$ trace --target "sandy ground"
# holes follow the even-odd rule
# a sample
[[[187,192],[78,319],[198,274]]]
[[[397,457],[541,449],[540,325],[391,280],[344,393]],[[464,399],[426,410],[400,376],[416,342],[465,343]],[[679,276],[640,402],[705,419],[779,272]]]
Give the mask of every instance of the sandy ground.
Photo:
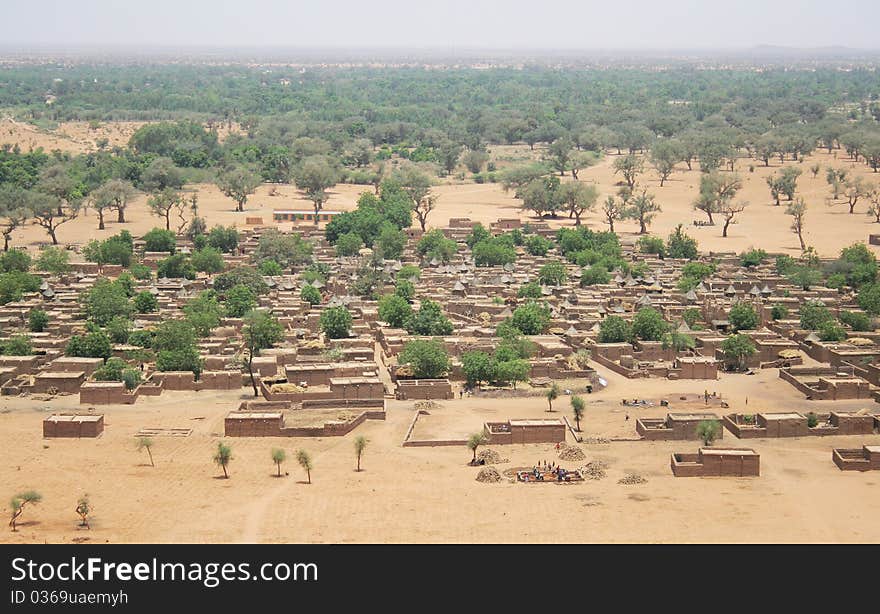
[[[413,403],[390,401],[387,422],[368,421],[344,438],[228,438],[234,452],[228,480],[220,479],[211,459],[226,414],[242,398],[236,393],[170,393],[129,406],[104,408],[107,425],[104,436],[93,440],[43,440],[40,419],[50,411],[78,409],[76,395],[45,402],[7,397],[0,399],[0,443],[4,452],[0,475],[6,497],[26,488],[41,491],[45,500],[25,512],[18,532],[0,531],[0,542],[15,542],[260,542],[879,542],[880,474],[839,471],[831,460],[831,448],[880,443],[880,436],[752,440],[745,443],[762,454],[760,478],[674,478],[669,467],[670,453],[696,451],[697,442],[621,442],[581,445],[590,460],[602,460],[610,464],[606,479],[571,485],[482,484],[475,481],[476,469],[466,464],[471,454],[463,447],[403,448],[401,444],[413,414]],[[861,402],[807,402],[770,370],[754,376],[726,375],[718,382],[646,380],[634,383],[609,373],[609,388],[589,396],[583,427],[585,437],[634,434],[634,416],[664,416],[666,408],[627,409],[619,403],[623,396],[673,400],[683,393],[717,392],[731,404],[731,411],[853,409],[866,406]],[[487,418],[567,416],[568,400],[560,397],[550,415],[542,398],[485,399],[447,400],[423,418],[426,430],[475,432]],[[511,461],[498,469],[556,460],[552,445],[513,445],[494,448]],[[190,437],[154,437],[155,469],[135,449],[135,432],[144,427],[192,427]],[[91,531],[76,529],[75,500],[87,492],[95,509]],[[311,486],[292,457],[299,447],[311,451],[315,468]],[[290,459],[282,468],[291,475],[276,479],[269,452],[275,447],[285,448]],[[369,439],[362,472],[355,472],[354,437],[363,434]],[[618,479],[633,471],[649,480],[643,485],[620,485]],[[722,442],[739,443],[728,432]],[[563,463],[571,468],[585,463]]]
[[[774,206],[765,182],[766,176],[780,170],[778,159],[767,168],[757,165],[754,172],[748,172],[749,160],[741,160],[736,170],[745,182],[737,200],[747,200],[750,204],[731,227],[727,238],[722,238],[720,225],[712,227],[693,227],[692,221],[705,219],[704,214],[693,210],[692,204],[698,192],[700,176],[696,163],[690,172],[683,163],[662,188],[651,167],[640,180],[655,195],[662,208],[650,228],[650,232],[664,237],[679,223],[686,224],[688,233],[698,239],[702,251],[743,251],[751,247],[796,255],[800,253],[797,237],[790,229],[791,219],[785,212],[785,204]],[[822,150],[798,166],[804,170],[799,181],[799,193],[808,203],[805,240],[824,256],[836,256],[842,248],[857,242],[866,242],[869,233],[880,232],[880,224],[873,223],[864,200],[857,205],[855,214],[850,215],[844,201],[829,206],[831,191],[824,178],[825,167],[848,168],[851,174],[863,176],[870,182],[880,185],[880,174],[873,173],[866,166],[842,159],[838,160]],[[521,208],[521,203],[497,184],[454,183],[448,181],[433,188],[438,197],[436,210],[429,216],[429,226],[446,226],[450,218],[465,217],[487,225],[501,217],[529,218]],[[273,210],[283,208],[312,210],[310,204],[293,185],[263,185],[250,197],[244,213],[235,212],[234,203],[211,184],[188,185],[189,191],[197,191],[200,213],[212,224],[245,226],[245,216],[262,217],[265,224],[271,224]],[[151,215],[146,206],[146,196],[142,195],[128,208],[126,225],[118,225],[112,212],[106,216],[107,230],[98,232],[95,212],[88,210],[78,218],[61,226],[57,234],[61,243],[85,243],[89,238],[112,235],[124,227],[137,236],[165,222]],[[580,173],[580,181],[597,183],[601,194],[600,201],[617,190],[612,165],[616,155],[608,155],[599,164]],[[348,210],[355,207],[359,195],[370,187],[340,184],[333,189],[325,208],[329,210]],[[34,246],[48,242],[49,238],[40,226],[28,226],[13,233],[13,244]],[[527,147],[497,147],[491,150],[502,167],[510,161],[539,156],[540,152],[529,152]],[[584,223],[596,229],[607,229],[598,206],[596,212],[584,216]],[[638,224],[632,221],[620,221],[615,228],[623,235],[637,236]],[[565,215],[547,221],[554,226],[569,226],[574,223]],[[823,167],[815,179],[808,169],[816,161]],[[172,221],[172,229],[179,228],[183,221],[176,216]]]
[[[125,147],[133,133],[148,122],[138,121],[123,121],[101,122],[97,128],[92,128],[89,122],[79,121],[61,122],[54,130],[48,131],[39,129],[33,125],[6,117],[0,120],[0,144],[17,144],[24,152],[40,148],[48,153],[57,150],[67,153],[76,154],[93,152],[99,149],[97,142],[100,139],[107,139],[106,148],[111,149],[116,146]],[[221,142],[231,133],[241,132],[240,126],[234,121],[231,126],[224,124],[217,126],[218,137]]]

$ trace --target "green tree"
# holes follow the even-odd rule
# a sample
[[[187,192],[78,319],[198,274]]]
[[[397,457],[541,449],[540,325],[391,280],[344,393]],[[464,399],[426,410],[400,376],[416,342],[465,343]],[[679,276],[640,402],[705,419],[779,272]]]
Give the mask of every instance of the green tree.
[[[269,259],[265,259],[260,262],[258,266],[259,273],[264,276],[279,276],[284,274],[284,270],[276,261]]]
[[[858,305],[867,313],[874,316],[880,315],[880,284],[876,283],[871,283],[863,286],[859,289],[857,296]]]
[[[369,441],[362,435],[355,438],[354,443],[354,447],[356,455],[357,462],[357,466],[356,471],[359,472],[361,471],[361,459]]]
[[[608,271],[604,266],[597,265],[582,270],[581,278],[579,283],[581,287],[586,287],[599,284],[607,284],[611,282],[611,277]]]
[[[648,233],[647,228],[651,223],[657,213],[661,211],[661,207],[655,200],[654,196],[643,190],[642,193],[631,199],[624,215],[639,222],[640,228],[639,233],[644,234]]]
[[[117,212],[117,223],[126,223],[125,212],[128,206],[137,194],[137,191],[131,183],[122,179],[110,179],[102,185],[91,194],[92,203],[96,210],[100,209],[99,229],[104,230],[103,219],[103,209],[115,209]]]
[[[650,161],[657,173],[660,179],[660,187],[663,187],[664,183],[674,171],[676,163],[680,161],[681,157],[681,151],[672,143],[668,141],[659,141],[652,146],[650,156]]]
[[[406,234],[391,224],[384,224],[381,229],[379,235],[374,243],[379,249],[385,258],[390,259],[399,259],[402,255],[407,242]]]
[[[540,283],[535,281],[523,284],[518,291],[516,295],[520,298],[540,299],[542,296],[542,287]]]
[[[295,172],[294,176],[296,185],[313,204],[314,210],[314,224],[318,226],[318,216],[329,196],[326,191],[339,181],[339,176],[336,170],[324,156],[313,156],[305,159]]]
[[[321,329],[328,338],[333,339],[344,338],[349,336],[349,332],[353,321],[350,312],[343,306],[326,308],[322,313],[319,320],[319,325]]]
[[[142,381],[141,373],[138,369],[132,368],[128,368],[123,370],[121,378],[127,391],[132,391],[139,386]]]
[[[513,313],[510,323],[524,335],[536,335],[541,334],[546,330],[549,325],[550,319],[550,309],[546,306],[534,301],[529,302],[516,308]]]
[[[549,250],[553,246],[552,242],[539,235],[531,235],[525,242],[526,251],[531,255],[536,256],[545,256]]]
[[[237,230],[233,226],[227,227],[217,225],[212,228],[208,234],[206,239],[207,245],[224,253],[230,253],[234,252],[238,245],[239,241],[239,235]]]
[[[18,494],[11,499],[10,507],[12,511],[9,525],[13,532],[17,530],[16,525],[18,520],[23,513],[25,506],[29,504],[34,505],[38,503],[42,500],[42,495],[35,491],[27,491]]]
[[[434,379],[439,378],[446,374],[451,368],[451,363],[442,342],[436,339],[428,340],[415,339],[407,342],[398,357],[399,364],[411,366],[413,377],[420,379]]]
[[[238,318],[243,316],[248,312],[255,308],[257,304],[257,297],[249,287],[245,285],[237,285],[232,288],[226,293],[225,304],[227,314],[231,317]]]
[[[529,361],[524,359],[503,360],[497,360],[495,364],[495,379],[499,382],[510,383],[515,391],[517,382],[522,382],[528,380],[531,368]]]
[[[559,286],[565,283],[568,278],[567,270],[564,264],[557,261],[545,263],[539,270],[538,275],[538,281],[542,284],[548,286]]]
[[[469,436],[467,442],[467,448],[473,453],[471,464],[475,465],[477,461],[476,458],[478,448],[488,442],[484,432],[478,432]]]
[[[406,327],[407,331],[412,334],[433,336],[440,335],[448,335],[452,333],[453,327],[449,319],[443,314],[442,309],[439,303],[426,299],[422,300],[418,311],[413,313],[412,317],[407,320]]]
[[[553,412],[552,405],[553,401],[557,399],[560,393],[560,389],[557,383],[553,382],[548,390],[546,391],[545,396],[548,402],[548,412]]]
[[[342,235],[337,239],[335,247],[337,256],[355,256],[363,246],[363,242],[360,236],[354,233],[347,233]]]
[[[96,381],[122,381],[122,371],[126,368],[126,364],[122,359],[116,358],[109,358],[104,365],[95,370],[93,376]]]
[[[576,421],[577,429],[578,432],[581,432],[580,424],[580,420],[583,418],[585,406],[585,402],[581,396],[573,395],[570,400],[571,405],[573,414]]]
[[[478,242],[473,249],[474,262],[478,266],[495,266],[513,263],[516,259],[516,253],[515,249],[510,242],[502,237],[497,237]]]
[[[286,453],[283,449],[279,448],[273,448],[271,452],[271,457],[272,461],[276,464],[277,470],[276,476],[281,478],[281,464],[287,459]]]
[[[828,323],[833,322],[834,317],[830,310],[820,301],[807,301],[800,306],[800,325],[802,329],[809,330],[818,330]]]
[[[78,499],[76,508],[75,509],[76,513],[81,517],[81,521],[79,526],[90,528],[88,518],[91,512],[91,506],[87,495],[83,495]]]
[[[300,295],[301,300],[308,302],[312,306],[320,304],[322,299],[320,291],[312,285],[307,283],[303,285]]]
[[[246,285],[253,291],[255,295],[261,295],[267,293],[269,289],[261,274],[254,268],[241,266],[234,268],[218,275],[214,279],[213,287],[215,291],[222,293],[238,285]]]
[[[661,341],[669,326],[658,311],[650,307],[646,307],[639,310],[633,318],[632,333],[636,338],[646,341]]]
[[[702,441],[704,446],[711,446],[714,441],[721,435],[721,425],[719,421],[715,420],[704,420],[698,423],[696,433],[698,438]]]
[[[480,223],[475,223],[465,241],[469,248],[473,249],[475,245],[483,241],[491,239],[493,237],[486,228]]]
[[[0,270],[5,273],[12,272],[27,272],[30,268],[32,264],[32,259],[28,253],[19,249],[13,249],[0,254]]]
[[[157,274],[159,278],[178,279],[195,279],[196,275],[196,271],[190,259],[184,253],[176,253],[160,261],[157,266]]]
[[[42,250],[36,261],[36,268],[41,271],[44,271],[59,275],[66,273],[70,271],[69,258],[69,253],[67,250],[55,247],[48,247]]]
[[[613,164],[614,173],[619,174],[623,177],[624,181],[630,190],[634,191],[638,177],[644,170],[644,159],[633,154],[630,154],[625,156],[617,158]]]
[[[759,320],[756,312],[751,304],[740,302],[733,305],[730,310],[728,315],[728,319],[734,332],[742,330],[755,330],[758,326]]]
[[[0,343],[0,354],[10,356],[29,356],[34,354],[32,343],[29,336],[24,335],[15,335]]]
[[[117,316],[129,317],[133,310],[125,290],[121,285],[102,278],[97,281],[83,296],[83,303],[85,314],[88,318],[100,326],[104,326]]]
[[[174,211],[182,211],[184,207],[184,199],[178,191],[170,188],[165,189],[154,193],[147,199],[147,204],[152,214],[165,221],[165,230],[171,233],[171,216]]]
[[[395,286],[395,294],[409,302],[415,298],[415,287],[413,283],[404,279],[400,279]]]
[[[242,334],[247,352],[247,357],[244,362],[249,375],[255,398],[259,396],[253,365],[254,357],[259,354],[260,350],[271,346],[283,338],[284,331],[283,327],[274,316],[264,311],[251,311],[244,315],[244,324],[242,330]]]
[[[698,255],[698,250],[697,241],[684,232],[681,223],[676,228],[669,236],[667,240],[667,255],[671,258],[678,258],[692,260],[696,259]]]
[[[222,468],[224,479],[228,479],[228,466],[232,459],[232,448],[221,441],[217,445],[217,449],[213,459],[216,464]]]
[[[307,483],[311,485],[311,478],[310,476],[313,469],[313,465],[311,457],[307,451],[301,449],[297,453],[297,461],[300,465],[307,473]]]
[[[158,301],[155,295],[148,291],[141,291],[133,297],[132,301],[136,312],[141,314],[154,312],[158,311]]]
[[[253,194],[262,182],[261,177],[251,170],[244,166],[232,166],[220,170],[217,177],[216,184],[219,190],[226,196],[233,199],[236,203],[236,211],[242,212],[249,196]]]
[[[580,226],[581,222],[581,217],[583,214],[594,210],[597,203],[599,194],[595,185],[576,182],[572,182],[560,185],[557,196],[562,205],[568,209],[570,217],[575,217],[575,226]]]
[[[157,228],[153,228],[143,236],[144,244],[144,250],[147,252],[168,252],[173,254],[176,249],[176,239],[174,233],[169,230],[165,230]]]
[[[112,344],[110,338],[104,331],[99,329],[88,333],[85,336],[75,335],[71,337],[65,349],[65,355],[73,357],[87,357],[108,359],[112,353]]]
[[[484,352],[476,351],[470,351],[463,354],[461,359],[462,363],[462,370],[465,376],[468,387],[472,387],[482,382],[487,382],[492,380],[494,375],[494,364],[491,356]]]
[[[285,234],[273,228],[262,232],[257,246],[252,255],[253,261],[258,262],[268,259],[274,260],[283,268],[288,268],[292,266],[309,263],[312,259],[313,246],[296,233]]]
[[[196,271],[203,272],[211,274],[221,272],[224,268],[224,263],[222,255],[220,251],[211,247],[207,247],[193,252],[189,261],[192,267]]]
[[[428,261],[435,260],[444,263],[448,263],[457,252],[457,243],[453,240],[447,239],[440,229],[435,229],[425,233],[420,239],[416,246],[416,250],[419,255]]]
[[[692,206],[697,210],[703,211],[707,216],[710,224],[714,224],[713,215],[719,213],[730,204],[743,185],[741,178],[735,174],[730,174],[714,171],[701,174],[699,194]]]
[[[48,314],[44,311],[40,309],[32,309],[28,315],[28,327],[31,332],[43,332],[48,324],[49,320]]]
[[[726,338],[722,343],[721,348],[726,362],[730,365],[740,370],[745,368],[746,360],[757,351],[752,341],[748,336],[741,334],[735,334]]]
[[[806,246],[803,237],[807,205],[803,198],[798,198],[797,200],[789,204],[786,210],[786,214],[792,216],[792,221],[791,228],[797,235],[799,239],[801,250],[805,250]]]
[[[618,343],[629,342],[632,338],[633,333],[631,325],[625,320],[618,316],[608,316],[600,322],[600,328],[598,338],[598,343]]]
[[[402,328],[412,316],[412,309],[406,299],[394,294],[390,294],[382,297],[378,303],[378,315],[381,320],[396,328]]]
[[[427,218],[436,205],[437,196],[431,192],[431,185],[430,178],[411,164],[402,168],[394,174],[393,178],[399,185],[409,198],[413,212],[419,222],[422,232],[426,231]]]
[[[133,323],[126,316],[116,316],[106,325],[106,331],[112,342],[116,344],[126,344],[132,329]]]

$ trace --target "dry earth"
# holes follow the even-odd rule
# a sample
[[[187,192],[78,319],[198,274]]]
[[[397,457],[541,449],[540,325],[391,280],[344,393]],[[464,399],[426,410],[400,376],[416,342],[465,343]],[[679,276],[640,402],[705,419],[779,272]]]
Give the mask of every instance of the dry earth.
[[[413,403],[390,401],[387,422],[370,421],[342,438],[229,438],[234,453],[228,480],[220,479],[211,458],[223,427],[223,416],[240,401],[238,393],[167,393],[132,406],[107,408],[105,435],[95,440],[43,440],[40,421],[50,411],[79,409],[76,395],[47,401],[17,398],[0,398],[0,445],[4,451],[0,480],[8,494],[31,488],[42,492],[44,501],[26,511],[18,532],[0,532],[0,542],[67,542],[86,538],[92,542],[859,542],[880,542],[880,491],[873,473],[840,472],[831,460],[831,447],[880,444],[880,436],[753,440],[747,443],[761,454],[761,478],[673,478],[668,457],[674,451],[695,451],[697,442],[618,442],[582,445],[588,459],[607,462],[607,478],[574,485],[481,484],[475,480],[477,469],[466,465],[471,455],[464,447],[406,448],[400,446],[413,414]],[[623,396],[675,401],[679,394],[717,391],[736,411],[828,409],[833,404],[804,401],[771,370],[755,375],[725,375],[717,382],[644,380],[639,385],[610,373],[608,389],[588,396],[584,437],[634,435],[634,416],[663,416],[666,410],[658,405],[633,411],[619,404]],[[543,398],[485,399],[476,397],[446,401],[423,417],[422,430],[438,436],[474,432],[489,418],[563,416],[569,411],[565,397],[556,402],[557,412],[548,415]],[[499,470],[557,459],[551,445],[494,446],[511,463],[498,466]],[[148,467],[146,455],[135,452],[135,433],[142,427],[192,427],[191,437],[154,437],[155,468]],[[282,468],[291,475],[276,479],[270,449],[284,447],[290,459],[299,447],[311,451],[314,461],[313,484],[304,484],[305,474],[291,458]],[[75,500],[87,492],[95,508],[91,531],[76,529]],[[353,438],[361,433],[370,439],[361,473],[354,472]],[[645,485],[617,484],[629,472],[646,477]],[[837,402],[833,407],[858,410],[863,402]],[[724,443],[737,441],[727,432]]]

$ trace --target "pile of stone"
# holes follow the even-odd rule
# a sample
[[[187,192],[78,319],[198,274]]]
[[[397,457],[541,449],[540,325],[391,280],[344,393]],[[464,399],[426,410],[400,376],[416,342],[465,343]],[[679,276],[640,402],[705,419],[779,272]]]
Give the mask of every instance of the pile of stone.
[[[637,474],[633,473],[628,473],[625,477],[618,480],[618,483],[627,485],[642,484],[648,482],[645,478]]]
[[[586,479],[600,480],[606,477],[606,470],[608,467],[607,463],[600,461],[593,461],[580,468],[580,471]]]
[[[571,446],[565,443],[561,443],[559,453],[558,451],[558,456],[561,460],[570,461],[578,461],[585,460],[586,456],[581,449],[575,446]]]
[[[603,437],[590,437],[582,439],[582,443],[591,444],[605,444],[610,443],[610,439]]]
[[[415,402],[414,406],[416,410],[426,410],[438,408],[440,405],[436,401],[430,400],[421,400]]]
[[[494,466],[486,466],[481,468],[476,477],[476,481],[484,483],[497,483],[502,481],[502,476]]]
[[[478,461],[481,460],[488,464],[496,464],[505,463],[509,462],[509,459],[501,457],[499,453],[494,450],[490,449],[484,449],[478,453],[477,457]]]

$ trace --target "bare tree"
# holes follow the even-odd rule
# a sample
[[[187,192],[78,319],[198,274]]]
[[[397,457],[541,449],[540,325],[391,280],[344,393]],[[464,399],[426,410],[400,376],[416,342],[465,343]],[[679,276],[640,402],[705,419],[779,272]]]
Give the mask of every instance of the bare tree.
[[[744,211],[748,204],[746,201],[741,201],[735,204],[731,202],[725,202],[721,207],[720,212],[724,219],[722,236],[726,238],[729,226],[733,221],[736,215]]]

